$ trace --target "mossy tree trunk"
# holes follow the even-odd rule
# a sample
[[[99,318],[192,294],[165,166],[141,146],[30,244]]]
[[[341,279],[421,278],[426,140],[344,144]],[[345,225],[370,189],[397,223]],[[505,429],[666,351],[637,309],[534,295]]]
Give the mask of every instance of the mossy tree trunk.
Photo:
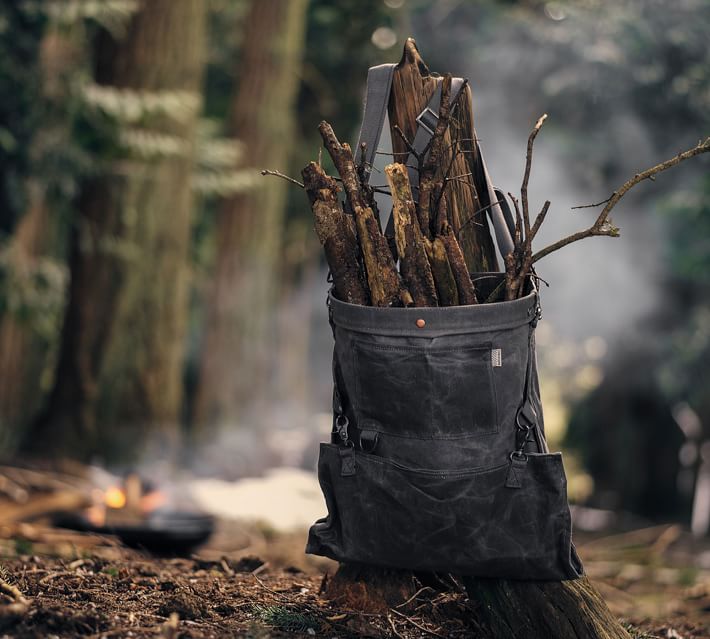
[[[155,135],[167,136],[177,143],[178,152],[143,159],[115,139],[101,141],[112,145],[111,152],[102,154],[99,174],[83,185],[71,239],[69,296],[55,381],[49,401],[30,438],[29,447],[81,459],[99,455],[109,458],[131,453],[151,433],[157,432],[174,441],[182,403],[182,368],[187,308],[188,247],[191,223],[194,132],[199,110],[204,59],[206,3],[201,0],[144,0],[130,20],[122,38],[102,30],[95,41],[95,81],[102,91],[114,94],[116,100],[129,100],[142,93],[174,105],[158,110],[143,109],[137,128]],[[124,131],[127,124],[117,119],[114,130]]]
[[[47,196],[48,178],[33,162],[10,156],[0,161],[0,171],[9,174],[0,176],[0,199],[3,207],[0,224],[8,239],[1,243],[0,340],[0,451],[14,450],[41,407],[39,399],[46,391],[47,379],[56,353],[58,326],[64,306],[65,269],[62,259],[62,216],[56,214],[60,206]],[[53,149],[69,144],[70,133],[69,118],[63,104],[69,100],[67,79],[80,64],[84,52],[76,35],[77,29],[49,27],[39,15],[29,21],[22,7],[7,7],[4,17],[8,22],[8,33],[12,32],[23,44],[16,48],[10,45],[5,64],[14,71],[4,78],[3,87],[13,93],[0,110],[0,120],[7,117],[9,130],[16,140],[12,150],[33,158],[40,158]],[[12,183],[23,194],[21,215],[17,220],[17,194],[7,187]],[[21,186],[14,181],[23,170],[27,172]],[[22,114],[20,122],[10,120],[13,111]],[[37,118],[37,112],[42,112],[41,124]],[[33,126],[23,126],[23,118]]]
[[[207,315],[192,420],[197,437],[204,437],[212,427],[234,423],[247,403],[266,385],[274,328],[274,310],[278,292],[279,264],[283,233],[287,183],[271,178],[262,178],[252,190],[225,199],[220,209],[216,227],[217,255],[212,287],[207,300]],[[255,176],[263,168],[285,169],[294,137],[294,105],[299,84],[299,73],[304,43],[307,0],[253,0],[245,24],[243,51],[238,62],[239,85],[234,95],[229,125],[230,133],[245,144],[247,165],[253,167]]]

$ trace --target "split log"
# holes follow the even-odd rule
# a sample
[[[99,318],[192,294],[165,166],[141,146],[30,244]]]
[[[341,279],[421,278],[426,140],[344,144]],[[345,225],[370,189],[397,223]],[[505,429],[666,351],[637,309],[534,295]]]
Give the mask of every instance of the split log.
[[[462,90],[448,129],[443,137],[443,142],[440,169],[447,177],[445,192],[450,202],[450,222],[462,249],[469,272],[487,272],[499,270],[495,247],[486,219],[480,212],[488,203],[487,195],[476,181],[477,154],[474,139],[474,126],[471,88],[467,85]],[[395,162],[406,163],[410,152],[404,139],[411,141],[415,138],[417,126],[416,118],[426,106],[438,83],[443,82],[441,77],[432,75],[418,51],[415,40],[409,37],[405,44],[402,57],[394,71],[389,108],[389,116]],[[398,128],[403,135],[397,133]]]
[[[410,306],[413,302],[411,295],[401,282],[393,257],[386,240],[382,234],[372,208],[368,206],[361,188],[350,145],[340,143],[328,122],[320,122],[319,129],[325,146],[330,155],[341,178],[346,195],[353,212],[359,242],[362,253],[371,300],[373,306]]]
[[[428,258],[425,250],[423,232],[418,221],[406,167],[401,164],[391,164],[384,168],[392,196],[395,236],[400,262],[400,271],[405,283],[413,297],[415,305],[425,307],[438,305],[437,293]]]
[[[333,280],[334,288],[338,299],[354,304],[369,305],[369,295],[365,286],[357,257],[359,253],[355,231],[352,218],[344,213],[338,195],[339,188],[336,181],[325,173],[321,167],[311,161],[303,170],[304,186],[309,198],[314,216],[315,230],[323,247]]]

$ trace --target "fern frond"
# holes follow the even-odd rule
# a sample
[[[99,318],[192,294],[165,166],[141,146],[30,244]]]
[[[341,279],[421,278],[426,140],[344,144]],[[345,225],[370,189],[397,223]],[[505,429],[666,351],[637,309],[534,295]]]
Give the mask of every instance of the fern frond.
[[[185,157],[191,154],[191,143],[183,137],[162,133],[147,129],[126,128],[120,131],[118,139],[121,146],[135,155],[143,159],[151,159],[165,157]]]
[[[50,2],[34,0],[26,0],[22,6],[27,11],[44,14],[51,20],[62,25],[70,25],[85,20],[93,20],[116,36],[122,36],[130,19],[140,8],[140,2],[136,0],[54,0]]]
[[[213,196],[226,197],[249,190],[258,184],[259,180],[263,180],[258,170],[254,168],[224,172],[198,172],[193,179],[193,184],[196,191],[204,196]]]
[[[198,92],[186,91],[153,91],[137,90],[101,85],[89,82],[83,85],[80,90],[80,96],[87,105],[101,111],[121,123],[136,123],[147,117],[154,116],[161,116],[169,118],[176,122],[189,122],[199,111],[201,107],[201,96]]]

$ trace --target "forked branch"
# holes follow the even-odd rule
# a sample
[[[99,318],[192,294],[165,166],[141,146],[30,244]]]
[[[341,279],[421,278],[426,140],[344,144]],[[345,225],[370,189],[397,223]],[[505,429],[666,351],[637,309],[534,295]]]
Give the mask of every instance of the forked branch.
[[[692,148],[677,154],[676,156],[638,173],[628,180],[605,201],[603,202],[604,206],[596,221],[588,228],[561,239],[535,253],[532,257],[532,264],[553,252],[573,242],[593,236],[602,236],[619,237],[619,229],[612,224],[609,217],[612,210],[630,189],[646,179],[653,179],[656,175],[693,157],[710,151],[710,136]]]

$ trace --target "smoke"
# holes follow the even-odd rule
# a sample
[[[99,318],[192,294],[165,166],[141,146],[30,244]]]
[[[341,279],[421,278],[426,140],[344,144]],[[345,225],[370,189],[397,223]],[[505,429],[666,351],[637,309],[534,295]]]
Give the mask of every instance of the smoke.
[[[550,286],[541,285],[544,317],[560,337],[578,340],[600,335],[612,342],[655,308],[659,301],[658,282],[662,259],[662,240],[657,218],[640,210],[632,198],[622,203],[615,212],[614,221],[621,228],[622,238],[589,238],[561,249],[538,262],[537,272]],[[532,213],[536,213],[546,199],[552,200],[551,208],[536,240],[535,248],[539,249],[592,223],[601,208],[572,210],[573,206],[598,202],[608,197],[610,192],[592,190],[579,185],[558,151],[554,133],[543,128],[536,142],[529,192]],[[483,78],[477,101],[477,132],[493,179],[499,187],[518,196],[524,169],[527,138],[533,122],[513,120],[502,106],[508,96],[505,82],[487,84]],[[639,167],[644,167],[643,160],[639,158]]]

